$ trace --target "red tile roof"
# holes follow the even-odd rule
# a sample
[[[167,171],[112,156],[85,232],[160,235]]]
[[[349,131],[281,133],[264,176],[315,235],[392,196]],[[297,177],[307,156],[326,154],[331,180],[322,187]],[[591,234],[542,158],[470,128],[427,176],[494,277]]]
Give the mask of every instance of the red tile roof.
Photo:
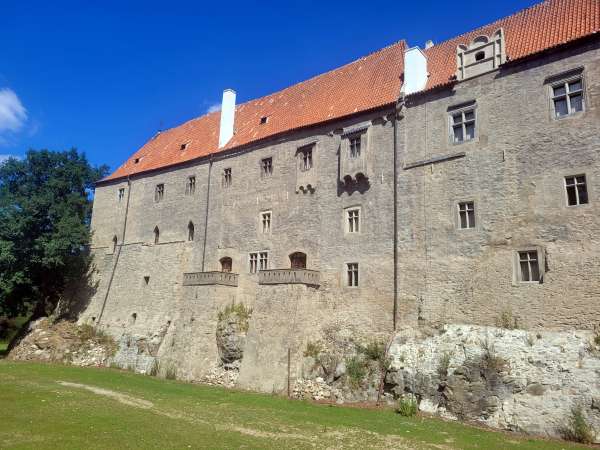
[[[241,104],[236,107],[234,136],[226,146],[218,149],[220,112],[210,113],[160,133],[149,141],[105,180],[109,180],[173,165],[248,144],[293,130],[393,104],[399,96],[403,66],[404,40],[394,44],[344,66],[264,97]],[[434,46],[426,50],[429,74],[427,89],[452,83],[456,69],[456,48],[458,44],[466,44],[479,35],[490,35],[500,27],[504,28],[507,58],[510,62],[598,32],[600,28],[600,0],[548,0],[493,23]],[[268,123],[260,124],[260,117],[268,116]],[[182,144],[188,144],[183,151]]]

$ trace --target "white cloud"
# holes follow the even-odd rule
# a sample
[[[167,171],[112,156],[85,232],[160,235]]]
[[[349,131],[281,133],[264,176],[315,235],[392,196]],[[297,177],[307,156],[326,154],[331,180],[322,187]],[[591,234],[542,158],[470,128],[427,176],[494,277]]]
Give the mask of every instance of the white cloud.
[[[2,164],[10,158],[13,158],[20,159],[18,156],[9,154],[0,154],[0,165]]]
[[[217,103],[213,104],[207,108],[206,113],[211,113],[216,112],[221,110],[221,103]]]
[[[20,131],[27,119],[27,111],[19,99],[15,92],[7,88],[0,89],[0,133],[5,132],[10,132],[14,133]]]

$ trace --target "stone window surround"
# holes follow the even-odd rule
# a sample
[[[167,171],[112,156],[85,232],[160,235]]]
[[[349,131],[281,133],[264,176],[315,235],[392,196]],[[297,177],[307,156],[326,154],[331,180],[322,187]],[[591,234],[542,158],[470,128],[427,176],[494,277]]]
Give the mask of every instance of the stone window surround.
[[[544,81],[546,88],[548,103],[549,114],[550,120],[562,120],[575,118],[585,113],[587,109],[586,107],[587,103],[586,84],[584,72],[584,66],[573,68],[546,78]],[[575,81],[580,79],[582,84],[582,110],[562,116],[557,117],[555,113],[554,98],[554,93],[553,89],[558,85]]]
[[[350,235],[361,234],[363,230],[362,209],[362,205],[354,205],[344,208],[343,213],[343,226],[344,234]],[[349,214],[350,211],[355,211],[358,210],[358,231],[350,231]]]
[[[589,176],[586,170],[590,168],[579,167],[575,167],[570,169],[561,171],[560,177],[557,177],[557,183],[562,186],[563,194],[563,198],[561,204],[562,207],[568,210],[576,210],[588,208],[593,203],[592,199],[594,198],[594,189]],[[588,202],[583,204],[573,205],[569,205],[566,187],[566,177],[585,176],[587,194],[588,198]]]
[[[447,108],[448,120],[448,137],[450,145],[461,145],[467,143],[478,142],[479,138],[479,125],[480,119],[477,110],[477,104],[476,100],[469,100],[471,101],[462,102],[458,104],[452,105]],[[459,113],[463,113],[473,111],[474,115],[474,133],[473,138],[467,140],[463,134],[463,141],[455,141],[454,138],[453,116]],[[465,130],[463,124],[463,133]]]
[[[123,187],[118,189],[118,201],[120,202],[124,199],[125,193],[125,188]]]
[[[355,260],[344,262],[343,271],[343,283],[344,288],[349,289],[356,289],[360,287],[361,273],[360,263]],[[349,277],[350,265],[356,265],[356,285],[351,285]]]
[[[530,245],[517,248],[513,251],[513,286],[521,286],[538,285],[544,283],[545,265],[545,252],[543,247],[536,245]],[[521,277],[520,258],[519,253],[524,252],[533,252],[533,251],[537,252],[537,257],[539,273],[539,281],[522,281]]]
[[[157,203],[161,202],[164,198],[165,192],[165,184],[163,183],[157,183],[155,186],[154,200],[156,204]]]
[[[186,180],[186,181],[185,195],[193,196],[195,194],[196,186],[196,176],[194,175],[189,175]]]
[[[296,156],[298,160],[298,170],[301,172],[306,172],[314,169],[315,165],[315,158],[316,142],[312,142],[301,146],[297,148],[296,152]],[[305,162],[306,154],[310,152],[310,167],[306,168]]]
[[[258,218],[259,222],[258,227],[260,235],[261,234],[271,234],[271,233],[273,226],[273,217],[272,210],[268,209],[270,210],[263,210],[259,212]],[[268,220],[267,228],[269,229],[265,229],[265,215],[268,215],[267,222]]]
[[[274,162],[274,157],[272,156],[265,156],[260,158],[259,162],[260,178],[263,179],[268,179],[272,177],[273,176]],[[264,169],[264,164],[266,160],[270,160],[270,170],[267,174]]]

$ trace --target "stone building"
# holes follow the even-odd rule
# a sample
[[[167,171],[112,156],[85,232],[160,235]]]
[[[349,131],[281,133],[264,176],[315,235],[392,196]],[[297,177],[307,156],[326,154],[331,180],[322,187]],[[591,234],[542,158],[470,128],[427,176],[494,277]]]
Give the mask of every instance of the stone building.
[[[262,98],[235,105],[235,91],[225,90],[222,109],[157,134],[111,175],[97,184],[92,218],[95,292],[79,320],[97,324],[116,336],[152,342],[150,356],[175,362],[182,378],[200,379],[218,359],[214,333],[219,311],[235,302],[252,308],[239,385],[267,391],[283,390],[286,370],[299,374],[301,354],[306,342],[331,329],[388,339],[396,329],[437,326],[448,323],[493,324],[508,310],[524,328],[587,329],[600,322],[600,37],[600,3],[596,0],[549,0],[443,43],[410,48],[403,40],[337,69]]]

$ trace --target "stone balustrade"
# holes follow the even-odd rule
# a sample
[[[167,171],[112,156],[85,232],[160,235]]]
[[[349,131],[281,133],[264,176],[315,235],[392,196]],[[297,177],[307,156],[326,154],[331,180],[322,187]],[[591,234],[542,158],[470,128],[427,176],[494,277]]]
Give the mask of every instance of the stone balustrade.
[[[320,286],[320,272],[306,269],[274,269],[272,270],[263,270],[259,271],[259,284],[267,285],[270,284],[303,284],[315,286]]]
[[[183,282],[183,286],[208,285],[221,285],[238,287],[238,274],[229,272],[211,271],[209,272],[204,272],[184,273]]]

